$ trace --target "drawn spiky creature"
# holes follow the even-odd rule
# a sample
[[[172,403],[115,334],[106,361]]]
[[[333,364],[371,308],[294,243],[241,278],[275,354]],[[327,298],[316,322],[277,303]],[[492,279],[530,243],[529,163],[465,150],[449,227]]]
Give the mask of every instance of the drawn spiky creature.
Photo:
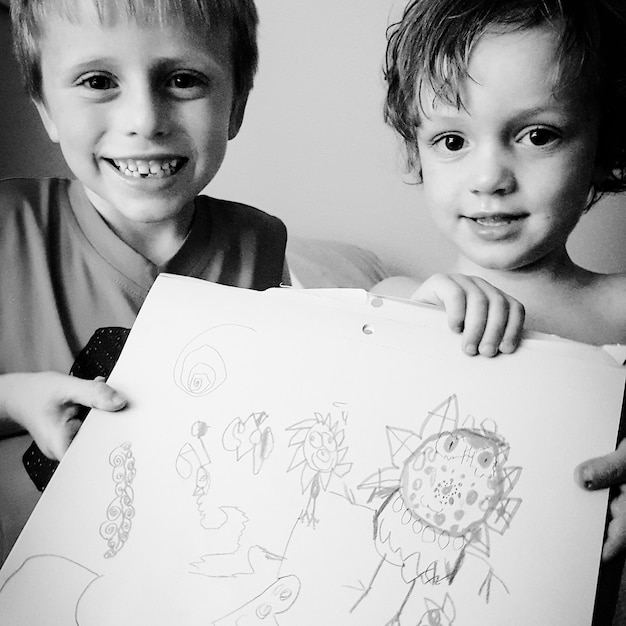
[[[424,599],[427,610],[422,616],[416,626],[452,626],[456,616],[455,608],[449,595],[447,593],[441,606],[428,598]]]
[[[353,464],[343,462],[349,449],[342,446],[345,434],[340,421],[333,421],[330,414],[324,415],[316,412],[313,418],[304,420],[286,429],[293,432],[288,446],[296,446],[295,452],[287,471],[301,467],[301,479],[302,493],[308,492],[308,499],[299,519],[314,527],[318,520],[315,515],[317,499],[322,491],[326,491],[333,477],[344,477],[350,470]]]
[[[400,568],[402,577],[409,587],[406,597],[390,624],[400,624],[400,615],[418,580],[424,584],[452,583],[469,553],[485,560],[490,554],[490,530],[504,534],[522,501],[508,497],[520,477],[521,467],[505,467],[510,447],[497,432],[495,426],[474,425],[472,417],[460,426],[456,396],[451,396],[427,416],[419,432],[386,427],[392,465],[374,473],[359,485],[359,489],[371,490],[370,500],[383,500],[374,515],[374,540],[381,559],[369,586],[360,597],[354,608],[361,602],[373,587],[376,576],[386,562]],[[493,575],[491,567],[479,591],[488,602]]]

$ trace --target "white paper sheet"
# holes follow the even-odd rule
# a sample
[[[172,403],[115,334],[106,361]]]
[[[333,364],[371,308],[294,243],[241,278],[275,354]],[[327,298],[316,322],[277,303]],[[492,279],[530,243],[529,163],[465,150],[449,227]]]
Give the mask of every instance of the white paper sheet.
[[[586,493],[574,484],[573,469],[581,461],[614,449],[626,375],[601,350],[542,338],[528,339],[514,355],[491,359],[465,356],[439,310],[370,296],[363,291],[301,291],[281,288],[259,293],[164,274],[156,281],[109,382],[129,398],[129,408],[113,415],[92,410],[0,573],[0,624],[106,626],[149,624],[318,626],[513,625],[590,626],[607,504],[607,492]]]

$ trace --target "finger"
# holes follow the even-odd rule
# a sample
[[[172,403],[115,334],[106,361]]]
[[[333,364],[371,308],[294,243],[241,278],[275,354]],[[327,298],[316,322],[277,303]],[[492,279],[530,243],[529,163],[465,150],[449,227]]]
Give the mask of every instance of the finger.
[[[510,306],[508,298],[501,292],[492,288],[483,287],[482,290],[488,302],[487,321],[482,336],[479,340],[479,345],[478,350],[481,355],[491,357],[496,355],[505,333],[508,323]]]
[[[581,487],[591,490],[601,489],[616,485],[625,482],[626,478],[626,439],[624,439],[615,451],[601,457],[597,457],[586,461],[580,464],[575,470],[575,479]]]
[[[109,411],[117,411],[125,407],[127,402],[124,396],[102,381],[97,379],[92,381],[75,378],[70,377],[67,381],[67,388],[65,389],[66,399],[66,403],[73,403],[82,405],[88,407]]]
[[[487,324],[489,309],[489,299],[483,290],[475,283],[473,278],[468,277],[461,275],[455,275],[455,279],[464,291],[466,295],[466,304],[463,334],[463,348],[465,353],[469,355],[474,355],[478,353],[478,347],[484,335]]]
[[[505,331],[499,346],[500,352],[508,354],[514,352],[519,346],[522,337],[525,318],[525,311],[524,307],[520,302],[513,298],[509,298],[509,311],[507,323]]]
[[[412,299],[431,304],[438,305],[443,305],[446,312],[448,327],[454,332],[463,332],[466,313],[466,294],[464,289],[453,277],[442,274],[435,274],[423,283],[420,286],[413,294]]]
[[[602,555],[602,559],[606,561],[611,559],[624,550],[626,546],[626,495],[622,489],[620,495],[615,498],[611,501],[610,508],[612,518],[607,529],[607,534],[603,548]]]

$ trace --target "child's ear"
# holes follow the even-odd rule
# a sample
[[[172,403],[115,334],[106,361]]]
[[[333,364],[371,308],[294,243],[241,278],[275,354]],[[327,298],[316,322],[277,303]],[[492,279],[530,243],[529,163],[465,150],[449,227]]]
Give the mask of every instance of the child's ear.
[[[241,127],[243,121],[247,100],[247,96],[243,96],[235,97],[232,107],[230,116],[228,138],[230,140],[236,137]]]
[[[56,125],[50,115],[46,107],[45,103],[41,100],[34,100],[34,103],[40,116],[46,131],[48,135],[52,142],[57,143],[59,142],[59,137]]]

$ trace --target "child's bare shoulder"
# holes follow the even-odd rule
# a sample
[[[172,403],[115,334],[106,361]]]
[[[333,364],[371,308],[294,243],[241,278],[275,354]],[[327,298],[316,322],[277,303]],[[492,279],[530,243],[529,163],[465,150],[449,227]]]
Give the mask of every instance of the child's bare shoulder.
[[[616,343],[626,343],[626,273],[615,273],[613,274],[598,274],[592,292],[599,315],[599,319],[602,319],[607,327],[614,329],[614,333],[618,336]]]
[[[389,296],[401,298],[410,299],[420,285],[420,281],[412,277],[406,276],[393,276],[384,279],[371,288],[369,292],[384,296]]]

